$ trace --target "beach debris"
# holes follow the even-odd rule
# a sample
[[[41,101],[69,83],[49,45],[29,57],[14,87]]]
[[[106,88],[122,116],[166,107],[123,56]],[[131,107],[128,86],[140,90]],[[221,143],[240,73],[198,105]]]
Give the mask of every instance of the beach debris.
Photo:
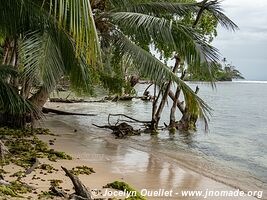
[[[9,150],[8,149],[0,139],[0,154],[1,158],[0,158],[2,163],[3,162],[4,162],[5,155],[9,153]]]
[[[48,155],[48,159],[51,161],[56,162],[57,159],[59,159],[72,160],[72,157],[64,152],[55,151],[54,149],[51,149],[47,151]]]
[[[40,163],[38,159],[37,158],[33,158],[34,161],[35,159],[35,161],[32,166],[28,169],[26,170],[25,175],[29,175],[31,173],[37,168]]]
[[[50,102],[63,103],[82,103],[87,102],[83,99],[70,99],[56,98],[50,98],[49,100]]]
[[[97,116],[96,114],[92,114],[80,113],[68,112],[54,109],[50,108],[43,107],[42,110],[42,112],[47,114],[48,113],[53,113],[59,115],[70,115],[85,116]]]
[[[53,173],[53,171],[59,171],[52,166],[48,164],[41,164],[39,167],[39,169],[44,170],[46,170],[48,174],[49,173]]]
[[[103,188],[110,188],[122,191],[125,191],[129,193],[130,194],[131,194],[133,195],[125,199],[128,200],[146,200],[146,198],[142,196],[139,192],[132,188],[131,186],[124,182],[119,181],[115,181],[111,183],[106,184],[108,185],[103,186]]]
[[[2,194],[3,195],[7,195],[13,197],[17,197],[18,196],[17,193],[16,193],[8,186],[4,185],[0,185],[0,196]]]
[[[34,188],[30,186],[25,183],[20,182],[20,181],[17,180],[12,182],[6,182],[9,184],[1,184],[0,182],[0,197],[1,195],[1,194],[6,195],[13,197],[22,197],[18,194],[24,194],[32,191]]]
[[[92,100],[76,99],[68,99],[64,98],[66,99],[60,98],[50,98],[49,101],[53,103],[101,103],[108,102],[104,99],[96,100]]]
[[[61,182],[62,183],[64,182],[62,180],[54,179],[50,179],[52,180],[48,180],[50,181],[50,185],[53,187],[59,187]]]
[[[81,174],[89,175],[93,173],[95,173],[95,170],[94,172],[93,168],[88,167],[83,165],[84,166],[78,166],[74,168],[71,168],[73,169],[69,171],[72,173],[72,174],[77,176]]]
[[[55,187],[51,187],[50,186],[49,191],[42,191],[42,193],[40,194],[38,194],[38,199],[53,199],[57,196],[58,197],[64,197],[65,199],[69,199],[67,194],[59,189]],[[67,196],[64,196],[65,195]]]
[[[115,95],[117,96],[108,96],[103,99],[106,101],[110,101],[114,102],[123,101],[130,101],[134,98],[137,98],[135,96],[131,96],[125,95],[126,96],[121,96]]]
[[[66,175],[70,178],[74,186],[75,192],[74,194],[70,195],[70,199],[80,199],[93,200],[93,196],[92,194],[80,180],[77,176],[73,175],[69,170],[62,166],[61,168],[65,171]]]
[[[124,122],[118,125],[112,125],[114,126],[110,125],[100,126],[93,124],[95,126],[99,128],[105,128],[110,129],[114,132],[111,133],[117,137],[115,138],[123,138],[127,136],[139,135],[141,134],[139,130],[134,130],[134,128],[130,125]]]
[[[51,186],[50,189],[52,193],[56,196],[68,198],[68,194],[60,189],[56,186]]]
[[[0,169],[0,182],[1,180],[2,179],[4,179],[3,174],[7,174],[7,173],[4,169]],[[0,183],[0,184],[1,184],[2,183]]]
[[[109,129],[113,131],[112,134],[113,134],[117,137],[115,138],[123,138],[127,136],[141,135],[141,130],[136,130],[128,123],[140,123],[145,125],[145,127],[149,127],[151,123],[151,121],[143,121],[136,119],[133,118],[124,114],[109,114],[108,117],[108,125],[101,126],[94,124],[93,125],[99,128],[104,128]],[[113,126],[110,122],[110,118],[112,117],[118,117],[117,121]],[[129,121],[120,119],[120,117],[127,118],[128,120]]]
[[[25,173],[26,172],[20,171],[16,172],[13,174],[9,176],[11,177],[18,177],[16,178],[20,179],[26,176]]]

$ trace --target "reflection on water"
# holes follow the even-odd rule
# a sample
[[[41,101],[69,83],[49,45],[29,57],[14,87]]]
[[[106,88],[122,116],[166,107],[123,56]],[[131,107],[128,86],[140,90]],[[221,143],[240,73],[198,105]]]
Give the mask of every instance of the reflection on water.
[[[202,158],[202,159],[213,160],[221,164],[232,168],[236,168],[249,173],[253,176],[267,183],[267,122],[267,83],[245,83],[239,82],[237,83],[218,83],[217,88],[213,91],[209,85],[199,83],[200,90],[199,94],[214,110],[211,119],[209,132],[205,133],[203,125],[199,123],[197,132],[192,134],[184,133],[171,134],[167,131],[162,131],[158,136],[152,136],[145,134],[140,137],[127,138],[127,142],[132,142],[141,147],[147,148],[152,151],[157,152],[173,153],[178,152],[189,152]],[[107,122],[107,117],[109,113],[122,113],[143,120],[150,120],[151,114],[151,103],[135,99],[129,102],[111,103],[100,103],[88,104],[70,105],[69,109],[77,110],[82,112],[97,113],[99,117],[90,118],[78,117],[74,118],[91,133],[94,133],[100,137],[107,137],[108,133],[91,126],[92,123],[103,125]],[[134,158],[127,151],[127,158],[120,162],[125,162],[129,163],[133,162],[139,165],[131,170],[142,170],[144,164],[144,159],[148,159],[148,165],[152,166],[157,165],[157,161],[150,158],[142,157]],[[170,105],[166,107],[161,123],[169,121],[169,115]],[[141,94],[146,85],[139,85],[137,89]],[[160,170],[159,174],[164,175],[164,170]],[[190,84],[194,89],[197,84]],[[177,120],[180,116],[177,113]],[[168,169],[172,166],[166,166]],[[121,163],[122,165],[127,163]]]

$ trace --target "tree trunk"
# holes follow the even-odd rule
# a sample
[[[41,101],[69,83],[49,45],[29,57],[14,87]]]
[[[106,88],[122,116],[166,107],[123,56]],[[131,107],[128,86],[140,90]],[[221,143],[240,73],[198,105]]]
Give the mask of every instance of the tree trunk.
[[[185,112],[185,110],[182,106],[181,108],[181,103],[179,102],[179,98],[181,91],[181,89],[178,85],[176,91],[174,98],[173,99],[173,103],[170,114],[170,121],[169,128],[172,130],[176,128],[176,121],[175,114],[177,105],[183,115]],[[184,70],[181,75],[180,79],[183,80],[186,74],[186,70]],[[170,96],[170,91],[169,94]]]
[[[49,91],[48,92],[46,88],[42,87],[29,99],[41,112],[42,108],[48,99],[49,97],[50,92]]]
[[[180,94],[181,91],[180,88],[177,88],[175,95],[175,97],[173,101],[173,103],[170,114],[170,121],[169,128],[171,129],[175,129],[176,127],[176,120],[175,115],[177,106],[179,99],[178,101]]]
[[[158,126],[162,112],[165,105],[167,101],[167,97],[168,98],[171,85],[172,81],[169,81],[167,84],[165,91],[162,97],[161,102],[153,120],[155,124],[155,128],[158,129]],[[175,64],[174,68],[173,69],[173,73],[176,73],[179,67],[180,63],[180,58],[177,56],[175,56],[176,61]]]
[[[182,117],[176,125],[176,128],[179,130],[187,131],[190,130],[196,130],[196,124],[198,117],[199,116],[192,113],[190,113],[188,107],[186,107]],[[199,92],[199,88],[197,85],[195,92],[197,94]]]
[[[178,123],[177,121],[176,127],[178,130],[187,131],[192,130],[196,130],[196,124],[198,117],[187,111],[183,114],[183,115],[181,119],[180,119]]]
[[[177,101],[177,108],[181,111],[179,112],[184,113],[185,107],[184,109],[183,102],[181,102],[178,98]],[[175,99],[175,95],[170,89],[169,93],[169,97],[174,101]]]
[[[170,97],[173,101],[173,103],[170,114],[170,122],[169,127],[170,129],[177,128],[177,129],[186,131],[191,130],[195,130],[196,128],[196,122],[198,118],[198,116],[193,115],[195,114],[190,113],[188,108],[187,105],[184,107],[183,107],[181,102],[179,102],[179,97],[181,90],[178,85],[176,91],[175,96],[172,91],[169,91],[169,95]],[[208,0],[204,0],[202,3],[201,7],[197,14],[196,20],[194,22],[192,26],[192,28],[196,28],[197,25],[201,19],[202,15],[206,8],[205,5],[206,4]],[[182,117],[178,123],[175,122],[175,114],[177,106],[182,114]],[[182,74],[180,79],[183,80],[186,74],[186,72],[185,70]],[[197,86],[195,93],[197,94],[199,90],[199,89]]]

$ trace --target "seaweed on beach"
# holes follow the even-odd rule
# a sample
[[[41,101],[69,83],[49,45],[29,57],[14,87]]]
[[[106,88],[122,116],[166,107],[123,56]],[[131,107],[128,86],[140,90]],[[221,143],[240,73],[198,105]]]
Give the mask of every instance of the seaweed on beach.
[[[56,195],[57,197],[57,194],[50,190],[48,191],[44,191],[40,194],[38,194],[38,199],[53,199]]]
[[[2,193],[2,195],[7,195],[13,197],[20,197],[19,193],[20,194],[24,194],[32,191],[32,189],[19,181],[14,181],[9,184],[11,185],[0,185],[0,197]]]
[[[7,195],[13,197],[17,197],[18,196],[17,193],[12,190],[9,186],[1,185],[0,186],[0,196]]]
[[[59,159],[65,159],[70,160],[73,158],[64,152],[55,151],[54,149],[50,149],[47,143],[39,139],[36,134],[52,135],[48,129],[42,129],[40,128],[34,129],[33,133],[28,129],[16,129],[0,128],[0,135],[2,138],[2,140],[9,151],[9,154],[6,155],[4,160],[0,160],[2,165],[7,165],[13,163],[26,169],[33,165],[35,161],[35,158],[47,158],[51,161],[56,161]]]
[[[109,183],[105,186],[103,187],[106,188],[110,188],[123,191],[132,192],[136,192],[136,195],[135,196],[131,196],[125,199],[126,200],[146,200],[146,198],[142,196],[139,192],[132,188],[131,186],[124,182],[119,181],[115,181],[111,183]]]
[[[53,187],[59,187],[62,182],[63,184],[63,181],[61,180],[55,179],[51,179],[53,180],[48,180],[50,181],[50,185]]]
[[[35,128],[33,129],[29,127],[27,127],[24,129],[13,129],[5,127],[1,127],[0,130],[0,136],[10,136],[19,138],[24,137],[30,137],[34,135],[50,135],[55,136],[49,129],[41,128]]]
[[[48,174],[49,173],[53,173],[53,171],[59,171],[52,166],[48,164],[41,164],[39,167],[39,169],[44,170],[46,170]]]
[[[72,174],[77,176],[81,174],[89,175],[93,173],[95,173],[95,171],[93,170],[94,169],[86,166],[78,166],[74,168],[73,167],[70,171]]]
[[[21,178],[26,176],[25,173],[26,172],[20,171],[16,172],[13,174],[9,176],[11,177],[16,177],[20,179]]]

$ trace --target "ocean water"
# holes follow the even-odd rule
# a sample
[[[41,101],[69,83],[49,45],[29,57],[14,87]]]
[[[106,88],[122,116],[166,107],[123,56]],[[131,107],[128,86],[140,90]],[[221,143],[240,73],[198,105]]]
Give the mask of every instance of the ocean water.
[[[157,136],[151,136],[147,134],[126,139],[130,146],[139,149],[156,153],[158,152],[178,160],[183,164],[187,163],[198,172],[201,167],[205,174],[215,178],[221,176],[223,181],[223,177],[227,179],[232,179],[238,182],[243,182],[249,186],[255,185],[261,188],[266,188],[267,180],[267,82],[224,82],[216,84],[216,88],[212,88],[209,84],[199,83],[190,83],[189,85],[194,89],[197,85],[200,87],[199,96],[203,98],[213,109],[209,124],[209,131],[205,132],[203,124],[199,121],[197,132],[188,134],[179,132],[175,134],[171,134],[167,131],[161,131]],[[90,118],[80,117],[72,117],[71,120],[74,120],[86,129],[90,133],[96,134],[100,137],[114,137],[103,130],[92,126],[92,122],[99,125],[107,124],[108,114],[122,113],[141,120],[151,120],[151,102],[144,102],[138,99],[134,99],[133,101],[116,103],[93,103],[74,105],[70,105],[69,109],[87,113],[95,113],[99,116]],[[169,122],[169,111],[172,104],[168,104],[163,113],[161,124]],[[136,88],[140,96],[147,85],[138,85]],[[226,171],[226,175],[218,174],[222,171]],[[117,118],[111,118],[111,121],[116,122]],[[64,119],[69,120],[71,119],[67,115]],[[176,118],[179,119],[179,113]]]

